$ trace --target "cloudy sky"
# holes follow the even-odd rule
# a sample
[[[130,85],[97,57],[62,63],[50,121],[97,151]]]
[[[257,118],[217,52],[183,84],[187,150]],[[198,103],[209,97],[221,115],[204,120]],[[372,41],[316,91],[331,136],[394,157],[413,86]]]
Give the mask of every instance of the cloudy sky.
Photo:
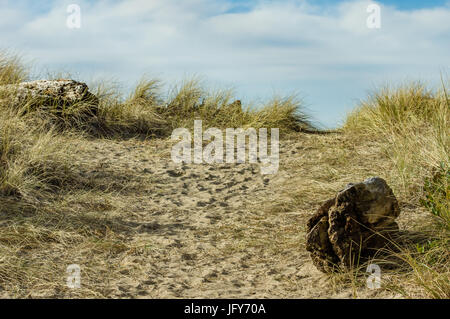
[[[371,90],[384,84],[418,80],[434,85],[439,81],[440,72],[450,74],[450,1],[444,0],[377,1],[381,8],[381,28],[368,28],[367,20],[371,14],[366,11],[371,2],[364,0],[337,1],[325,0],[252,1],[240,0],[150,0],[48,1],[0,0],[0,47],[20,53],[27,61],[34,62],[36,72],[70,72],[76,79],[90,82],[102,79],[111,79],[121,82],[125,90],[138,81],[144,74],[159,78],[168,84],[195,74],[201,76],[213,87],[233,87],[242,101],[256,101],[266,99],[274,94],[298,93],[303,99],[316,120],[327,127],[337,126],[349,110]],[[67,27],[69,4],[78,4],[81,10],[81,29],[71,29]]]

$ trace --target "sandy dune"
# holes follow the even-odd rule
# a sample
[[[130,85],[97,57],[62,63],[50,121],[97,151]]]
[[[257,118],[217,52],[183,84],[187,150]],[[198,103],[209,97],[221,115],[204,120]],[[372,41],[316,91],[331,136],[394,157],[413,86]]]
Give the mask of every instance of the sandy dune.
[[[84,139],[79,141],[78,152],[73,155],[79,174],[92,189],[64,192],[54,203],[47,203],[48,215],[28,216],[40,239],[40,246],[26,251],[28,264],[26,287],[0,287],[0,296],[32,297],[171,298],[343,298],[400,297],[387,289],[371,290],[364,285],[367,274],[328,277],[315,269],[304,246],[306,221],[322,201],[327,199],[348,183],[376,175],[382,176],[390,183],[391,164],[386,160],[381,144],[353,138],[336,133],[323,135],[297,134],[280,140],[280,168],[276,175],[261,175],[257,164],[174,164],[170,158],[171,142],[167,140],[118,140]],[[414,228],[424,211],[408,203],[397,193],[402,210],[399,222],[403,229]],[[81,268],[81,289],[66,288],[66,267],[70,264],[79,264]],[[11,266],[8,276],[21,274],[21,265]]]
[[[108,218],[117,218],[125,228],[124,240],[134,247],[147,247],[144,253],[126,253],[115,259],[118,264],[109,266],[121,268],[108,284],[103,283],[103,295],[110,297],[152,298],[299,298],[362,297],[395,297],[393,293],[370,290],[361,284],[356,287],[349,283],[342,285],[336,280],[322,274],[314,268],[304,247],[305,223],[320,201],[326,199],[348,182],[374,175],[389,177],[378,146],[365,143],[358,145],[337,134],[319,135],[299,134],[281,142],[281,167],[276,175],[261,175],[257,164],[174,164],[170,158],[170,142],[161,140],[112,142],[90,141],[84,149],[102,169],[95,178],[111,178],[110,174],[121,172],[128,184],[117,194],[121,206],[107,213]]]

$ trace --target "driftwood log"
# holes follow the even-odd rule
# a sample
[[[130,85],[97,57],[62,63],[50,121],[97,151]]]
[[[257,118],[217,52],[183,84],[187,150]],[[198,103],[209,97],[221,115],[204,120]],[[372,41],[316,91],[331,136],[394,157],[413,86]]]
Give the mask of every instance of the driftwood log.
[[[377,177],[372,177],[360,183],[350,184],[333,198],[323,203],[318,210],[309,220],[307,225],[306,248],[310,253],[314,265],[323,272],[331,272],[340,268],[350,269],[358,262],[373,256],[375,252],[389,243],[398,231],[398,226],[395,221],[400,212],[397,200],[384,179]]]

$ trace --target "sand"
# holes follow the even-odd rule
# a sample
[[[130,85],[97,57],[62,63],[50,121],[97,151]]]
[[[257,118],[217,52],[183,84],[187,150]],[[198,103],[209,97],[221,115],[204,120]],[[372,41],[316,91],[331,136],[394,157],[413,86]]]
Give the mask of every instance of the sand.
[[[76,232],[89,232],[91,237],[51,242],[33,253],[27,260],[39,266],[39,279],[50,278],[44,283],[21,287],[22,291],[0,290],[2,296],[73,298],[78,297],[127,298],[395,298],[401,295],[388,289],[371,290],[366,287],[365,279],[369,274],[359,273],[356,281],[351,280],[354,275],[330,276],[320,273],[313,265],[305,248],[305,223],[320,204],[348,183],[362,180],[377,175],[391,182],[390,167],[381,146],[376,143],[354,140],[336,133],[324,135],[296,134],[280,141],[280,168],[276,175],[261,175],[258,164],[174,164],[170,158],[171,142],[167,140],[111,140],[87,139],[80,142],[79,151],[75,156],[82,176],[96,183],[97,189],[85,192],[65,194],[56,211],[61,211],[61,215],[85,226],[76,228]],[[81,289],[70,289],[65,286],[65,267],[72,263],[81,265]],[[400,198],[402,211],[399,221],[402,228],[415,227],[411,221],[425,213],[416,207],[404,204]]]
[[[129,174],[127,178],[147,180],[129,194],[121,195],[122,208],[114,212],[119,219],[130,228],[126,241],[140,245],[148,245],[149,250],[144,254],[122,259],[123,276],[116,278],[109,284],[108,297],[149,298],[344,298],[399,297],[399,295],[385,290],[370,290],[363,283],[366,275],[360,274],[357,288],[349,282],[343,285],[315,269],[304,247],[305,223],[321,202],[350,182],[380,173],[389,180],[380,161],[368,162],[381,152],[378,147],[365,144],[359,148],[338,134],[323,136],[300,134],[281,142],[281,167],[276,175],[261,175],[258,164],[175,164],[170,159],[170,142],[162,140],[152,141],[127,141],[106,144],[102,141],[92,141],[87,150],[98,149],[94,158],[105,167]],[[339,152],[336,144],[347,146]]]

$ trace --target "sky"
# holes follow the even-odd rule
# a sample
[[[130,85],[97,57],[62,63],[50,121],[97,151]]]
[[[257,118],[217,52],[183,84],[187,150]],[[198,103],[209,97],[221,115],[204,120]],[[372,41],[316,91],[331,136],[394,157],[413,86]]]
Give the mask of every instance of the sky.
[[[265,101],[274,95],[298,94],[317,123],[329,129],[340,125],[348,113],[373,90],[384,85],[396,85],[419,80],[431,86],[438,85],[441,73],[450,75],[450,1],[444,0],[377,1],[357,0],[340,1],[322,0],[251,1],[243,0],[67,0],[52,1],[0,0],[0,48],[18,53],[33,66],[34,74],[41,78],[59,72],[71,74],[74,79],[92,83],[103,80],[114,81],[126,92],[144,76],[160,79],[169,86],[189,77],[200,76],[210,88],[234,88],[237,97],[245,103]],[[81,10],[81,28],[67,28],[67,20],[71,17],[66,8],[71,4],[78,4]],[[366,11],[370,4],[380,5],[380,28],[368,28],[367,21],[373,12]]]

